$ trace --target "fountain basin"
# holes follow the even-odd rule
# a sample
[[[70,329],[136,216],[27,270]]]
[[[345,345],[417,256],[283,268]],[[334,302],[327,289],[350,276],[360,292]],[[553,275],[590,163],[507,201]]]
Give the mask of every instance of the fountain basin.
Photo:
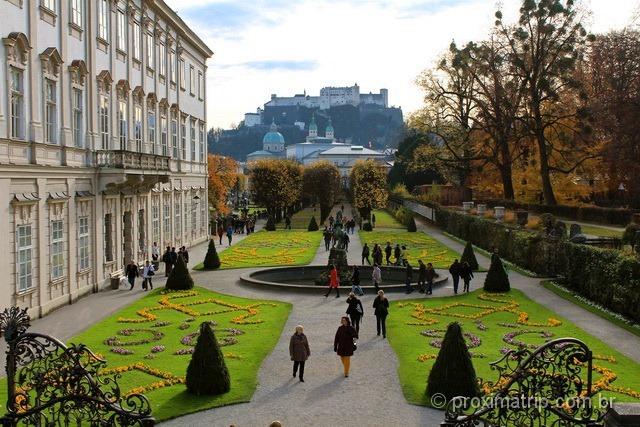
[[[247,284],[262,288],[270,288],[300,292],[317,292],[326,286],[315,285],[315,279],[323,272],[327,270],[327,266],[316,265],[312,266],[279,267],[259,270],[241,275],[240,279]],[[382,284],[380,288],[386,292],[391,291],[405,291],[405,268],[401,267],[381,266]],[[375,288],[372,284],[371,278],[373,266],[359,266],[362,290],[373,292]],[[448,272],[444,270],[436,270],[438,276],[434,281],[434,288],[444,286],[448,280]],[[418,270],[414,269],[412,285],[415,289],[418,276]],[[343,288],[350,289],[350,285]]]

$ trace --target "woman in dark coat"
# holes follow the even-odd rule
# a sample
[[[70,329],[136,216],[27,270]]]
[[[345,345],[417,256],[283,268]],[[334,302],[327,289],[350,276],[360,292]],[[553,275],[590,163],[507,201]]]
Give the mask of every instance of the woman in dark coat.
[[[293,368],[293,377],[296,377],[298,369],[299,367],[299,378],[300,382],[304,382],[304,370],[306,361],[310,355],[310,350],[307,338],[303,332],[303,326],[299,325],[295,329],[295,333],[291,336],[289,350],[291,359],[294,363]]]
[[[334,350],[340,357],[343,365],[345,378],[349,376],[350,366],[350,359],[354,352],[355,348],[354,342],[358,337],[357,331],[350,325],[350,321],[348,317],[344,316],[341,319],[341,325],[337,330],[334,341]]]
[[[360,320],[363,315],[363,307],[361,301],[357,298],[352,291],[346,301],[348,305],[348,308],[346,312],[349,316],[352,324],[359,334],[359,328]]]
[[[470,280],[474,277],[473,275],[473,271],[468,262],[463,262],[461,267],[460,270],[460,275],[463,280],[464,285],[463,288],[463,292],[467,292],[468,294],[469,290]]]
[[[383,338],[386,338],[386,319],[388,312],[389,303],[387,299],[384,295],[384,291],[379,290],[378,295],[374,300],[373,304],[374,312],[377,322],[377,334],[379,337],[382,331]]]

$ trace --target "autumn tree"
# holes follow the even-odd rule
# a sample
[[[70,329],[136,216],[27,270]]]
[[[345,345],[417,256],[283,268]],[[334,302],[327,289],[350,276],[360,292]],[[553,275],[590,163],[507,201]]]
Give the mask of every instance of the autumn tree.
[[[523,0],[518,23],[514,26],[504,23],[501,11],[496,12],[496,31],[508,40],[508,58],[514,70],[526,84],[522,122],[536,147],[544,200],[548,204],[555,205],[556,201],[551,177],[553,172],[568,173],[593,156],[589,153],[581,153],[583,148],[580,125],[585,117],[585,110],[581,108],[580,86],[575,76],[578,61],[582,58],[587,44],[591,38],[583,27],[584,13],[580,5],[575,5],[573,0]]]
[[[341,190],[340,173],[337,167],[333,164],[327,161],[319,161],[304,168],[303,177],[303,191],[306,196],[320,205],[320,223],[323,223],[328,216]]]
[[[249,182],[252,199],[255,203],[266,208],[270,216],[274,217],[277,222],[282,218],[283,212],[289,209],[299,201],[302,193],[302,181],[303,171],[302,166],[292,160],[276,159],[265,159],[252,162],[249,167],[250,171],[249,178]]]
[[[212,154],[208,154],[208,191],[209,201],[219,213],[224,214],[228,213],[229,209],[226,203],[229,192],[237,185],[240,175],[238,171],[239,165],[233,158]]]
[[[388,199],[387,182],[387,173],[384,167],[373,160],[359,160],[353,165],[350,176],[350,186],[353,204],[358,210],[362,218],[369,218],[370,214],[373,209],[385,207]]]

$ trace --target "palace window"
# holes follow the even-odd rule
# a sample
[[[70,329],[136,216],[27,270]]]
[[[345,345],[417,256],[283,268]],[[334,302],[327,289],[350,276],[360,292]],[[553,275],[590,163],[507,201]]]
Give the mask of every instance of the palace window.
[[[176,240],[180,238],[182,234],[181,221],[182,216],[181,209],[181,200],[179,195],[175,197],[174,208],[174,214],[175,232]]]
[[[127,148],[128,131],[127,114],[127,98],[119,98],[118,103],[118,121],[119,133],[118,133],[120,149],[125,151]]]
[[[180,83],[180,88],[185,91],[186,84],[186,80],[185,82],[186,76],[186,64],[184,60],[180,59],[179,63]]]
[[[202,201],[200,210],[201,212],[201,217],[200,228],[203,234],[204,233],[206,232],[206,228],[208,224],[207,210],[207,206],[204,202],[204,200]]]
[[[176,57],[175,55],[175,51],[171,50],[169,53],[169,68],[170,82],[172,83],[176,83],[176,66],[175,61]]]
[[[180,158],[184,160],[186,160],[186,156],[187,134],[187,120],[186,116],[182,116],[181,119],[181,141]]]
[[[168,138],[167,117],[167,113],[165,108],[162,108],[161,113],[161,153],[164,157],[168,155]]]
[[[199,140],[200,156],[200,160],[203,164],[205,161],[205,126],[203,122],[200,122],[199,129]]]
[[[193,162],[197,161],[196,156],[196,142],[197,144],[196,137],[196,120],[192,119],[190,124],[191,144],[191,156],[190,160]]]
[[[191,205],[191,224],[192,234],[194,234],[197,228],[197,216],[198,212],[197,205],[197,201],[193,199],[192,198]]]
[[[197,87],[197,91],[198,99],[201,100],[203,99],[203,75],[201,71],[199,71],[198,74]]]
[[[168,244],[171,240],[171,206],[168,200],[164,202],[163,209],[163,219],[164,235],[165,243]]]
[[[154,109],[148,108],[147,118],[148,126],[147,125],[148,131],[148,153],[155,153],[155,142],[156,122],[156,118]]]
[[[33,287],[32,278],[32,253],[33,249],[32,242],[32,229],[31,225],[19,225],[16,230],[17,252],[16,258],[17,264],[16,268],[18,292],[23,292],[28,290]]]
[[[142,106],[140,102],[136,101],[134,108],[134,136],[136,151],[141,153],[143,150],[143,125],[142,120],[143,122],[142,114],[143,116]]]
[[[154,37],[153,33],[148,32],[147,34],[146,32],[146,46],[147,52],[146,50],[147,58],[147,66],[152,69],[154,69],[155,65],[155,50]]]
[[[41,0],[41,5],[51,11],[55,12],[56,10],[56,0]]]
[[[109,119],[110,121],[109,112],[109,95],[106,91],[102,91],[99,95],[98,117],[99,119],[99,130],[101,141],[102,149],[105,150],[109,149]]]
[[[193,66],[190,66],[189,70],[189,74],[190,88],[189,87],[190,93],[193,97],[195,94],[196,87],[195,82],[195,70]]]
[[[139,22],[133,22],[133,57],[137,60],[141,61],[141,30]]]
[[[184,210],[184,228],[185,232],[190,229],[189,224],[189,202],[188,202],[186,197],[185,198],[184,207],[183,212]],[[186,194],[184,195],[187,196]]]
[[[152,227],[153,241],[158,242],[160,241],[160,212],[159,205],[157,201],[155,201],[152,206]]]
[[[113,237],[114,239],[113,227],[112,214],[104,214],[104,233],[105,245],[104,249],[105,253],[105,262],[112,262],[114,259],[114,255],[113,250],[114,246]]]
[[[108,0],[98,0],[98,36],[105,41],[108,41],[109,37],[109,4]]]
[[[56,82],[49,79],[45,79],[45,142],[52,143],[57,143],[57,99]]]
[[[72,88],[72,132],[75,147],[83,147],[83,111],[84,113],[83,104],[83,91],[78,88]]]
[[[51,221],[51,269],[51,280],[63,277],[64,273],[64,228],[62,220]]]
[[[14,67],[10,67],[10,113],[11,137],[15,139],[24,139],[24,96],[23,75],[23,71]]]
[[[166,45],[163,43],[160,44],[159,57],[159,74],[164,77],[166,74]]]
[[[177,112],[173,111],[171,114],[171,154],[174,159],[178,159],[178,131],[177,116]]]
[[[118,8],[117,13],[117,48],[121,51],[127,53],[127,22],[126,15],[124,11]]]
[[[79,218],[78,230],[78,270],[81,271],[90,268],[90,251],[89,232],[90,234],[89,218],[88,216],[84,216]]]
[[[82,16],[83,12],[82,10],[83,4],[83,0],[71,0],[71,23],[81,28],[82,26]]]

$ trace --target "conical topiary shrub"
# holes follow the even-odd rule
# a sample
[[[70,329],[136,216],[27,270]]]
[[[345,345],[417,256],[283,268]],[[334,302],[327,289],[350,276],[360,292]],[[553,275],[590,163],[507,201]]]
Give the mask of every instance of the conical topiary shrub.
[[[212,238],[209,243],[208,248],[203,264],[203,268],[206,270],[214,270],[220,268],[221,264],[215,245],[215,242]]]
[[[312,216],[308,226],[308,231],[318,231],[319,229],[319,227],[316,221],[315,216]]]
[[[508,292],[510,289],[510,284],[507,271],[504,267],[500,258],[497,254],[493,254],[491,258],[491,264],[484,283],[484,290],[488,292]]]
[[[455,322],[449,324],[440,348],[438,355],[429,375],[426,392],[429,397],[438,394],[444,395],[448,401],[455,397],[460,396],[471,398],[479,395],[479,389],[473,364],[464,339],[460,325]]]
[[[276,230],[276,226],[274,218],[271,216],[269,216],[267,220],[266,224],[264,228],[267,231],[274,231]]]
[[[221,350],[209,323],[205,322],[200,325],[200,333],[189,364],[186,375],[186,385],[189,392],[196,395],[217,395],[225,393],[230,390],[230,377]]]
[[[165,288],[173,290],[187,290],[193,288],[194,284],[193,280],[190,274],[182,256],[178,256],[177,262],[166,281]]]
[[[413,216],[411,216],[408,221],[407,227],[407,231],[410,232],[416,232],[417,230],[417,226],[415,220]]]
[[[477,271],[479,269],[479,265],[475,255],[473,247],[471,242],[467,242],[462,255],[460,262],[462,263],[467,262],[473,271]]]

